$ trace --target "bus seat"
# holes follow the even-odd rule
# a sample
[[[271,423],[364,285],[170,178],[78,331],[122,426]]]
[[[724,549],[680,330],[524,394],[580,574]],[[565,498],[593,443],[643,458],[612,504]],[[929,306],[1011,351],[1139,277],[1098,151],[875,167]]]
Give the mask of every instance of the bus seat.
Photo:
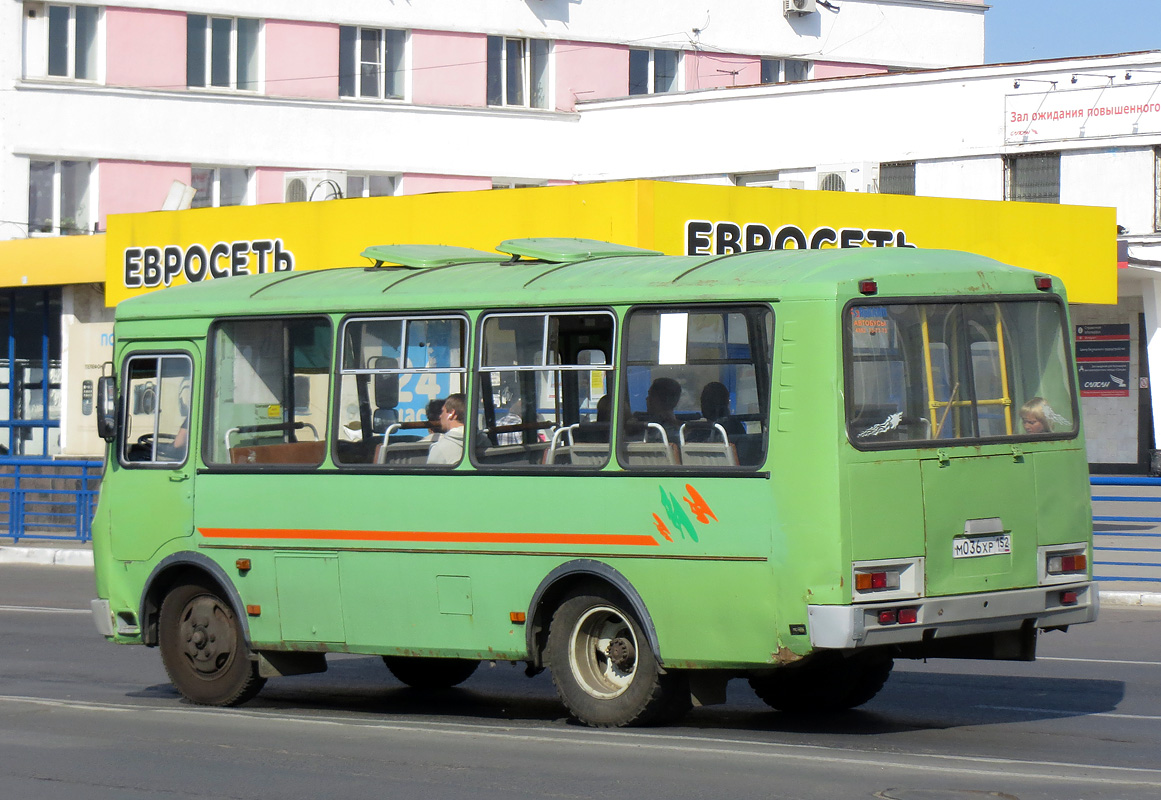
[[[671,444],[664,442],[630,442],[625,445],[626,464],[634,466],[661,465],[680,465],[681,461],[676,444]]]
[[[234,464],[281,464],[316,465],[323,461],[326,451],[326,442],[321,441],[291,442],[282,442],[272,444],[230,447],[230,461]]]
[[[610,448],[608,443],[590,442],[579,442],[564,446],[547,451],[545,457],[545,464],[566,465],[592,467],[601,467],[608,461]]]
[[[683,465],[716,466],[739,466],[736,446],[731,443],[723,443],[719,441],[701,443],[687,442],[681,447],[681,461]]]
[[[375,464],[401,465],[416,464],[426,464],[430,448],[434,442],[430,441],[411,441],[381,445],[376,448],[375,459]]]

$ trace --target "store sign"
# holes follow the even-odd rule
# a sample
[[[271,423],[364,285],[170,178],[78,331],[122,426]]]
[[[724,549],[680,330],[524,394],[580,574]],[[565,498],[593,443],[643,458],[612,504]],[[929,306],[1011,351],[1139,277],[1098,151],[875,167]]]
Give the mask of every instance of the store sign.
[[[687,220],[685,224],[685,255],[722,255],[760,250],[844,248],[893,246],[911,248],[917,246],[908,242],[905,231],[891,229],[819,226],[809,233],[802,227],[790,223],[775,227],[760,223],[740,224],[730,221]]]
[[[1129,397],[1130,357],[1131,351],[1130,324],[1119,324],[1077,325],[1075,350],[1082,397]]]
[[[248,241],[218,242],[208,246],[196,242],[186,247],[175,245],[123,248],[123,285],[128,289],[168,287],[180,276],[188,283],[196,283],[207,279],[294,270],[294,254],[284,247],[283,239],[260,239]]]
[[[1161,129],[1161,83],[1132,84],[1079,89],[1053,89],[1046,91],[1032,91],[1006,96],[1005,101],[1005,140],[1007,144],[1159,133]],[[1079,79],[1092,83],[1098,78],[1086,75]],[[1047,83],[1029,81],[1030,86],[1047,87]]]
[[[130,297],[176,285],[265,273],[373,265],[359,254],[368,246],[403,242],[448,244],[490,251],[505,239],[532,237],[579,237],[642,247],[670,254],[728,254],[760,249],[911,248],[962,250],[1063,279],[1072,302],[1116,303],[1116,209],[1106,208],[822,191],[714,186],[671,182],[629,181],[492,192],[462,192],[353,199],[340,202],[280,203],[111,216],[105,241],[106,301],[112,306]]]

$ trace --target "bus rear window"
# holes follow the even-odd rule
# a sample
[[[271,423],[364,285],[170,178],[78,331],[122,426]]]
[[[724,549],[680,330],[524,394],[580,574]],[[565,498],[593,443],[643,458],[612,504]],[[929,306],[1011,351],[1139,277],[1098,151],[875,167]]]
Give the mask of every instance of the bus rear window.
[[[852,305],[845,312],[844,328],[847,365],[847,422],[849,439],[858,447],[905,446],[924,441],[981,440],[1031,436],[1040,437],[1076,435],[1076,407],[1062,307],[1052,301],[1001,301],[965,303],[921,303],[886,305]]]

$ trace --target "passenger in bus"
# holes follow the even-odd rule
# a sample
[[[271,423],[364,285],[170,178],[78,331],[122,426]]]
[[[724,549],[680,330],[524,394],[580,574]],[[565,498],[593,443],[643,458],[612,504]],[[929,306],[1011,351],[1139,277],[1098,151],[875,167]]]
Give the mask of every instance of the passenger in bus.
[[[710,381],[703,388],[700,398],[700,405],[703,418],[708,422],[720,425],[726,432],[728,436],[741,435],[746,432],[742,423],[730,414],[730,391],[723,383],[716,381]]]
[[[442,430],[440,419],[445,400],[436,398],[432,400],[428,403],[425,411],[429,432],[421,441],[433,442],[441,438]]]
[[[1053,432],[1052,418],[1056,416],[1047,402],[1042,398],[1037,396],[1032,398],[1022,405],[1019,411],[1025,433],[1030,434],[1045,434]]]
[[[427,464],[454,465],[459,463],[462,457],[464,445],[464,421],[466,410],[465,396],[461,393],[453,393],[446,398],[441,409],[439,418],[442,434],[429,450]]]
[[[680,398],[682,390],[679,382],[672,378],[662,377],[653,380],[648,390],[646,400],[646,411],[642,419],[648,422],[657,422],[668,428],[676,428],[679,424],[675,414],[675,410]]]

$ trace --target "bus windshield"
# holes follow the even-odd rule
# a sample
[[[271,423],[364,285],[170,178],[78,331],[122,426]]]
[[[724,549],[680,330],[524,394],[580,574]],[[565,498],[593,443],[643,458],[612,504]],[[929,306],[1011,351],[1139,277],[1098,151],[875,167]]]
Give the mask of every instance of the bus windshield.
[[[1057,302],[1020,300],[1003,302],[863,304],[848,306],[844,320],[847,369],[847,434],[856,447],[913,446],[916,441],[981,440],[1028,436],[1045,437],[1075,436],[1077,429],[1076,405],[1062,308]]]

